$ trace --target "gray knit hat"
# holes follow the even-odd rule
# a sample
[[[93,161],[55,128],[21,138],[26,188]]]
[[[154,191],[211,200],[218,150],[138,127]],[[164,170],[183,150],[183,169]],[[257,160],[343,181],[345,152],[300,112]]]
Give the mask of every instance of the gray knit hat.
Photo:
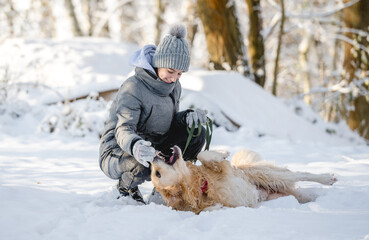
[[[189,68],[190,62],[190,56],[189,47],[187,42],[185,38],[187,33],[185,26],[181,24],[173,26],[170,30],[168,35],[165,36],[161,41],[157,47],[155,54],[153,56],[153,67],[158,68],[169,68],[181,70],[187,72]]]

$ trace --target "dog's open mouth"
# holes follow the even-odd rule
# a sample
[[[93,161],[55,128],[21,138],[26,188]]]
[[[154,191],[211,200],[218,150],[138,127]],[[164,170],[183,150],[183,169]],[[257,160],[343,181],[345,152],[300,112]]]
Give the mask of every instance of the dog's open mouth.
[[[172,155],[166,155],[160,152],[157,152],[156,157],[156,159],[161,160],[168,164],[168,165],[172,165],[177,161],[180,156],[181,152],[180,148],[177,146],[175,146],[170,149],[174,150],[172,151]]]

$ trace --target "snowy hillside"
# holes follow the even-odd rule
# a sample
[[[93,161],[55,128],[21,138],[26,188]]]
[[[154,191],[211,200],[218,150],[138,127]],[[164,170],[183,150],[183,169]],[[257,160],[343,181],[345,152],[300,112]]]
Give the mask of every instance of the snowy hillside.
[[[5,41],[0,47],[1,56],[8,56],[0,59],[0,63],[3,71],[7,68],[10,81],[14,84],[19,83],[41,84],[51,88],[57,92],[46,89],[42,95],[33,96],[38,103],[48,103],[63,100],[60,96],[71,99],[83,95],[87,95],[90,91],[94,91],[98,90],[103,91],[118,88],[122,82],[132,69],[128,67],[129,57],[137,48],[137,46],[115,42],[107,39],[77,38],[73,40],[57,41],[48,40],[26,41],[22,39]]]
[[[114,42],[106,39],[88,39],[78,38],[74,40],[63,41],[41,40],[36,41],[10,40],[0,46],[0,53],[8,58],[2,58],[0,64],[0,76],[4,76],[8,80],[2,84],[8,91],[5,103],[10,104],[20,105],[18,100],[23,101],[23,105],[37,108],[66,99],[73,99],[93,93],[91,97],[95,98],[94,93],[118,88],[127,77],[132,73],[133,69],[129,64],[129,59],[133,52],[139,48],[137,46]],[[181,108],[196,107],[206,109],[218,124],[226,127],[231,130],[236,130],[235,126],[230,123],[229,119],[258,136],[269,136],[285,138],[296,140],[310,140],[331,143],[351,141],[364,143],[361,139],[351,132],[345,124],[338,126],[322,122],[320,118],[303,104],[301,116],[297,116],[295,112],[281,101],[238,73],[219,71],[211,72],[195,68],[182,76],[181,81],[183,89]],[[333,129],[340,139],[326,134],[326,129]],[[68,108],[77,108],[72,105],[82,105],[73,103],[69,106],[64,107],[64,111],[72,111]],[[53,112],[52,106],[39,111]],[[77,107],[80,111],[84,110]]]
[[[224,72],[211,72],[193,67],[181,79],[183,90],[181,108],[196,107],[206,109],[219,127],[214,130],[211,148],[226,150],[233,154],[241,148],[249,148],[261,154],[265,159],[295,171],[307,171],[315,173],[331,172],[337,175],[339,181],[331,187],[310,183],[299,183],[300,188],[320,195],[315,202],[300,204],[291,196],[263,203],[256,209],[245,208],[223,209],[198,215],[188,212],[177,212],[160,205],[139,205],[130,198],[116,200],[111,190],[117,182],[106,177],[100,170],[98,164],[99,134],[102,130],[110,103],[97,97],[96,92],[117,88],[133,70],[128,64],[129,57],[138,47],[110,41],[105,39],[76,39],[67,41],[8,41],[0,46],[0,55],[8,57],[0,59],[0,97],[0,213],[0,239],[226,239],[369,239],[369,148],[365,142],[343,124],[337,125],[325,123],[307,107],[298,102],[287,105],[239,74]],[[63,97],[72,98],[89,94],[89,98],[69,103],[49,104]],[[146,199],[152,188],[152,182],[146,182],[140,188]],[[297,115],[295,109],[296,105],[300,108]]]

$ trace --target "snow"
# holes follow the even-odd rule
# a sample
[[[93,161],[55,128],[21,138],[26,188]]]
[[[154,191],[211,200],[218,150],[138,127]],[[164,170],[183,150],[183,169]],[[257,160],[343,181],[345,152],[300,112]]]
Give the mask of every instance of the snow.
[[[302,190],[311,192],[319,196],[315,202],[300,204],[292,197],[286,197],[262,203],[258,208],[224,208],[196,215],[190,212],[179,212],[162,205],[141,205],[128,198],[116,200],[113,189],[117,181],[107,178],[98,167],[99,134],[110,103],[99,99],[92,93],[88,99],[65,104],[47,104],[58,100],[58,92],[63,96],[81,96],[94,92],[118,87],[133,70],[128,64],[129,56],[138,47],[103,39],[80,39],[64,41],[39,40],[35,41],[11,40],[0,45],[0,55],[9,57],[0,59],[0,76],[4,76],[5,69],[10,69],[9,82],[0,82],[0,93],[4,86],[8,87],[8,98],[0,100],[0,239],[29,240],[46,239],[275,239],[369,239],[369,148],[364,141],[343,124],[336,125],[324,122],[302,102],[287,102],[274,97],[249,80],[236,73],[207,71],[193,66],[181,79],[183,90],[182,109],[192,106],[209,110],[209,114],[220,126],[214,129],[211,149],[227,150],[233,155],[238,149],[247,148],[257,152],[265,159],[295,171],[308,171],[314,173],[335,173],[339,180],[334,186],[325,186],[315,183],[306,182],[297,184]],[[140,188],[146,200],[152,189],[152,182],[145,182]],[[229,119],[241,125],[238,130]]]
[[[82,38],[78,38],[73,40],[56,41],[48,40],[39,40],[35,41],[22,39],[6,41],[0,47],[1,53],[5,56],[12,56],[0,60],[2,67],[7,66],[12,74],[9,78],[16,78],[18,83],[24,83],[41,84],[52,88],[56,91],[50,91],[46,94],[36,97],[37,103],[53,103],[67,98],[71,99],[85,95],[96,89],[103,91],[114,89],[120,86],[132,69],[124,66],[129,66],[129,57],[138,47],[134,45],[124,44],[106,39]]]

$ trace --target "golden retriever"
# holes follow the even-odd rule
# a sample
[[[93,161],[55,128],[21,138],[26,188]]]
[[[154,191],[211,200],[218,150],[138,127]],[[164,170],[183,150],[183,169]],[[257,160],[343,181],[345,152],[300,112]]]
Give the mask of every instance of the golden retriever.
[[[254,152],[247,150],[241,150],[234,155],[231,164],[227,159],[229,153],[212,151],[203,151],[197,155],[202,165],[196,165],[189,161],[185,162],[182,157],[182,153],[179,147],[175,146],[173,149],[173,155],[167,158],[158,153],[151,165],[152,169],[151,176],[152,181],[157,190],[162,196],[167,205],[176,210],[187,211],[191,211],[197,214],[204,210],[209,210],[216,206],[235,207],[241,206],[252,207],[256,207],[259,202],[276,198],[282,196],[292,195],[296,197],[298,201],[302,203],[314,200],[314,196],[303,194],[295,188],[295,183],[299,181],[312,181],[327,185],[331,185],[337,181],[333,174],[313,174],[305,172],[293,172],[287,169],[276,166],[262,160],[260,156]]]

